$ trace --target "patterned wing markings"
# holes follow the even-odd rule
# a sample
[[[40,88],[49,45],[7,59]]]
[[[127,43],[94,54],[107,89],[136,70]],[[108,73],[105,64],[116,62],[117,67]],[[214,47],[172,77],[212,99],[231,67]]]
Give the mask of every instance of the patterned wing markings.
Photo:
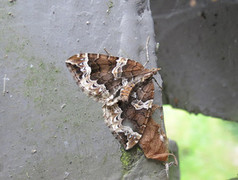
[[[130,96],[128,102],[120,101],[112,106],[103,105],[103,108],[105,120],[106,125],[107,125],[114,136],[119,140],[121,144],[123,144],[126,150],[130,149],[138,143],[143,133],[147,123],[148,119],[151,114],[151,107],[150,103],[142,108],[136,109],[134,104],[131,103],[137,100],[145,103],[148,102],[153,102],[154,92],[154,86],[152,80],[148,78],[145,82],[139,83],[134,87]],[[132,127],[125,125],[124,126],[124,122],[129,122],[132,126]]]
[[[84,53],[75,55],[66,60],[66,65],[70,70],[77,83],[88,95],[93,97],[95,100],[99,101],[108,105],[112,105],[120,100],[127,101],[130,93],[132,89],[137,83],[142,82],[151,77],[159,70],[159,68],[151,69],[146,69],[139,63],[135,61],[126,58],[110,56],[99,54]]]
[[[75,55],[66,60],[66,64],[69,69],[73,75],[77,83],[82,89],[86,93],[90,96],[91,96],[98,101],[102,102],[104,103],[106,99],[110,98],[111,94],[114,92],[110,92],[108,88],[107,90],[106,83],[107,83],[113,80],[113,76],[110,70],[111,69],[116,66],[116,57],[108,57],[105,55],[94,54],[90,54],[84,53],[86,54],[81,54]],[[120,83],[120,82],[116,83],[114,82],[115,86],[118,85],[119,87]],[[113,88],[109,89],[111,90],[111,91],[115,89]]]
[[[96,100],[102,102],[105,122],[113,134],[125,148],[127,150],[131,148],[138,143],[144,152],[145,156],[150,159],[155,159],[161,161],[167,161],[170,154],[174,157],[174,164],[177,165],[177,160],[174,154],[169,153],[168,148],[168,140],[165,134],[158,124],[152,119],[152,114],[158,106],[153,105],[154,91],[154,85],[152,81],[153,74],[154,76],[160,68],[148,69],[144,68],[140,63],[126,58],[110,56],[99,54],[84,53],[82,54],[75,55],[66,60],[66,64],[78,84],[82,89],[85,92]]]
[[[141,138],[147,123],[149,116],[150,118],[154,94],[154,86],[152,81],[152,77],[160,68],[151,69],[147,69],[137,62],[126,58],[110,56],[99,54],[84,53],[82,54],[75,55],[66,60],[66,64],[78,84],[86,94],[103,103],[104,116],[106,124],[109,128],[114,136],[124,145],[125,149],[129,149],[139,142],[140,138]],[[124,125],[126,121],[132,124],[131,126]]]

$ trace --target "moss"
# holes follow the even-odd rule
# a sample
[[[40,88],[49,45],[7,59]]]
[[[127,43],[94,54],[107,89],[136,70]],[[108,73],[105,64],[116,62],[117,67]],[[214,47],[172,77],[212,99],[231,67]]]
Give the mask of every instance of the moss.
[[[134,165],[143,154],[142,150],[137,146],[133,148],[132,149],[127,151],[122,147],[120,149],[122,154],[120,159],[122,164],[123,170],[123,175],[127,174],[132,168]]]
[[[2,20],[3,23],[3,20],[9,20],[14,19],[12,14],[10,10],[12,10],[11,6],[12,7],[15,3],[13,3],[15,2],[11,3],[8,1],[1,1],[1,7],[0,11],[1,9],[0,18],[0,24]],[[0,27],[2,28],[3,27],[4,29],[4,26]]]
[[[108,8],[107,13],[110,14],[111,10],[112,7],[113,9],[113,5],[114,6],[112,1],[110,0],[109,1],[107,4]]]
[[[121,158],[120,158],[124,169],[127,170],[131,169],[129,167],[132,162],[133,158],[132,160],[132,156],[130,152],[126,151],[122,148],[121,147],[121,151],[122,153]]]
[[[8,0],[9,7],[10,6],[12,6],[16,4],[16,0]]]
[[[89,119],[88,114],[85,114],[87,106],[83,107],[78,110],[78,106],[74,106],[79,102],[79,98],[72,94],[72,89],[70,89],[68,80],[64,74],[62,64],[64,60],[63,59],[58,61],[56,55],[52,58],[43,52],[41,52],[39,48],[45,48],[38,44],[32,45],[31,36],[28,37],[26,33],[20,34],[18,30],[11,26],[11,23],[7,23],[0,32],[0,39],[3,45],[2,49],[4,56],[2,59],[1,63],[9,72],[16,83],[10,90],[12,94],[17,93],[21,96],[26,97],[29,106],[33,105],[34,111],[40,115],[36,117],[41,120],[41,128],[49,128],[49,124],[48,120],[53,121],[60,121],[56,123],[60,123],[57,129],[64,131],[65,123],[70,122],[67,126],[72,126],[73,131],[77,131],[82,127],[79,120]],[[2,15],[0,15],[0,22],[3,22]],[[80,99],[84,103],[89,101],[86,99],[84,100]],[[63,104],[66,104],[65,108],[61,108]],[[75,85],[75,92],[77,89]],[[83,118],[77,118],[84,116]],[[33,125],[29,127],[35,127]]]
[[[30,39],[27,37],[25,37],[18,33],[17,30],[10,26],[5,25],[0,33],[0,38],[3,42],[3,47],[4,53],[7,58],[4,59],[7,68],[15,69],[14,76],[17,79],[19,79],[18,83],[19,85],[17,91],[22,92],[27,98],[31,99],[34,103],[37,108],[38,106],[41,113],[43,110],[60,109],[60,105],[64,103],[62,99],[57,97],[64,97],[63,91],[55,91],[55,90],[66,86],[67,82],[62,78],[61,71],[58,66],[49,59],[42,58],[33,54],[31,50],[32,46]],[[15,4],[14,0],[12,3]],[[65,96],[64,100],[67,98]]]
[[[103,163],[101,164],[105,165],[107,161],[108,157],[108,154],[106,154],[103,159]]]
[[[8,37],[10,37],[9,40],[5,46],[5,48],[4,49],[6,54],[8,54],[12,52],[17,52],[18,54],[23,56],[23,52],[28,45],[29,45],[29,41],[28,39],[20,38],[16,36],[14,36],[14,32],[13,30],[9,28],[8,30],[6,28],[5,31],[9,31],[8,33],[11,33],[11,36]]]
[[[76,128],[80,127],[80,123],[78,122],[73,122],[73,126]]]
[[[57,81],[60,70],[56,67],[54,63],[44,63],[41,59],[31,58],[30,63],[26,69],[25,71],[27,75],[26,79],[24,81],[25,87],[24,94],[28,97],[33,98],[34,100],[35,105],[39,107],[44,108],[43,104],[48,104],[48,105],[54,102],[55,100],[55,95],[57,94],[54,90],[58,85],[58,81]]]
[[[68,123],[70,121],[65,117],[63,121],[63,123]]]

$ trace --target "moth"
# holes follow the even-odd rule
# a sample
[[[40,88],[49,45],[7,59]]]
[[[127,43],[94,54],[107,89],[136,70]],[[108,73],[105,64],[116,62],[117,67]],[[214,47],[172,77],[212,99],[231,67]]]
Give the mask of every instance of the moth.
[[[151,78],[156,74],[159,68],[147,69],[139,63],[131,59],[100,54],[88,53],[82,53],[73,56],[66,60],[66,64],[77,83],[85,93],[92,97],[97,101],[103,103],[103,109],[105,122],[114,136],[119,140],[126,150],[130,149],[139,142],[145,129],[148,120],[151,115],[151,111],[154,95],[154,85]],[[131,126],[125,125],[127,123],[131,124]]]
[[[161,68],[156,68],[148,69],[138,62],[127,58],[111,56],[107,55],[90,53],[82,53],[72,56],[66,60],[66,64],[77,83],[86,94],[103,104],[102,109],[103,109],[105,122],[116,139],[123,145],[127,151],[139,143],[146,157],[152,159],[156,159],[162,161],[167,161],[169,155],[173,155],[168,152],[168,141],[165,133],[161,130],[159,125],[152,119],[152,114],[155,108],[153,108],[154,90],[153,77]]]

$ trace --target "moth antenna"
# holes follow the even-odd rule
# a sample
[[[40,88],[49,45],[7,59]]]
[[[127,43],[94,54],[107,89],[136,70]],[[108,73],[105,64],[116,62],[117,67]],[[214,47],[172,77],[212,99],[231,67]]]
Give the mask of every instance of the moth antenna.
[[[152,77],[155,82],[159,87],[162,91],[163,89],[158,82],[154,77]]]
[[[146,57],[147,61],[145,62],[144,67],[146,66],[149,61],[149,52],[148,47],[150,39],[150,36],[147,37],[146,46]]]
[[[104,50],[108,56],[112,56],[111,55],[107,50],[105,47]]]

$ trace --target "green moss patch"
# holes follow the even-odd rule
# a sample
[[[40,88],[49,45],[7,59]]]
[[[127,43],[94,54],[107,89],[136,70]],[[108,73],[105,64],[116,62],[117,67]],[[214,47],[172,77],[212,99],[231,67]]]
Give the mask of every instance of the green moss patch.
[[[127,174],[129,170],[131,170],[134,165],[143,154],[142,150],[137,146],[133,148],[132,149],[127,151],[122,147],[120,149],[122,154],[120,159],[122,164],[123,170],[123,174]]]

